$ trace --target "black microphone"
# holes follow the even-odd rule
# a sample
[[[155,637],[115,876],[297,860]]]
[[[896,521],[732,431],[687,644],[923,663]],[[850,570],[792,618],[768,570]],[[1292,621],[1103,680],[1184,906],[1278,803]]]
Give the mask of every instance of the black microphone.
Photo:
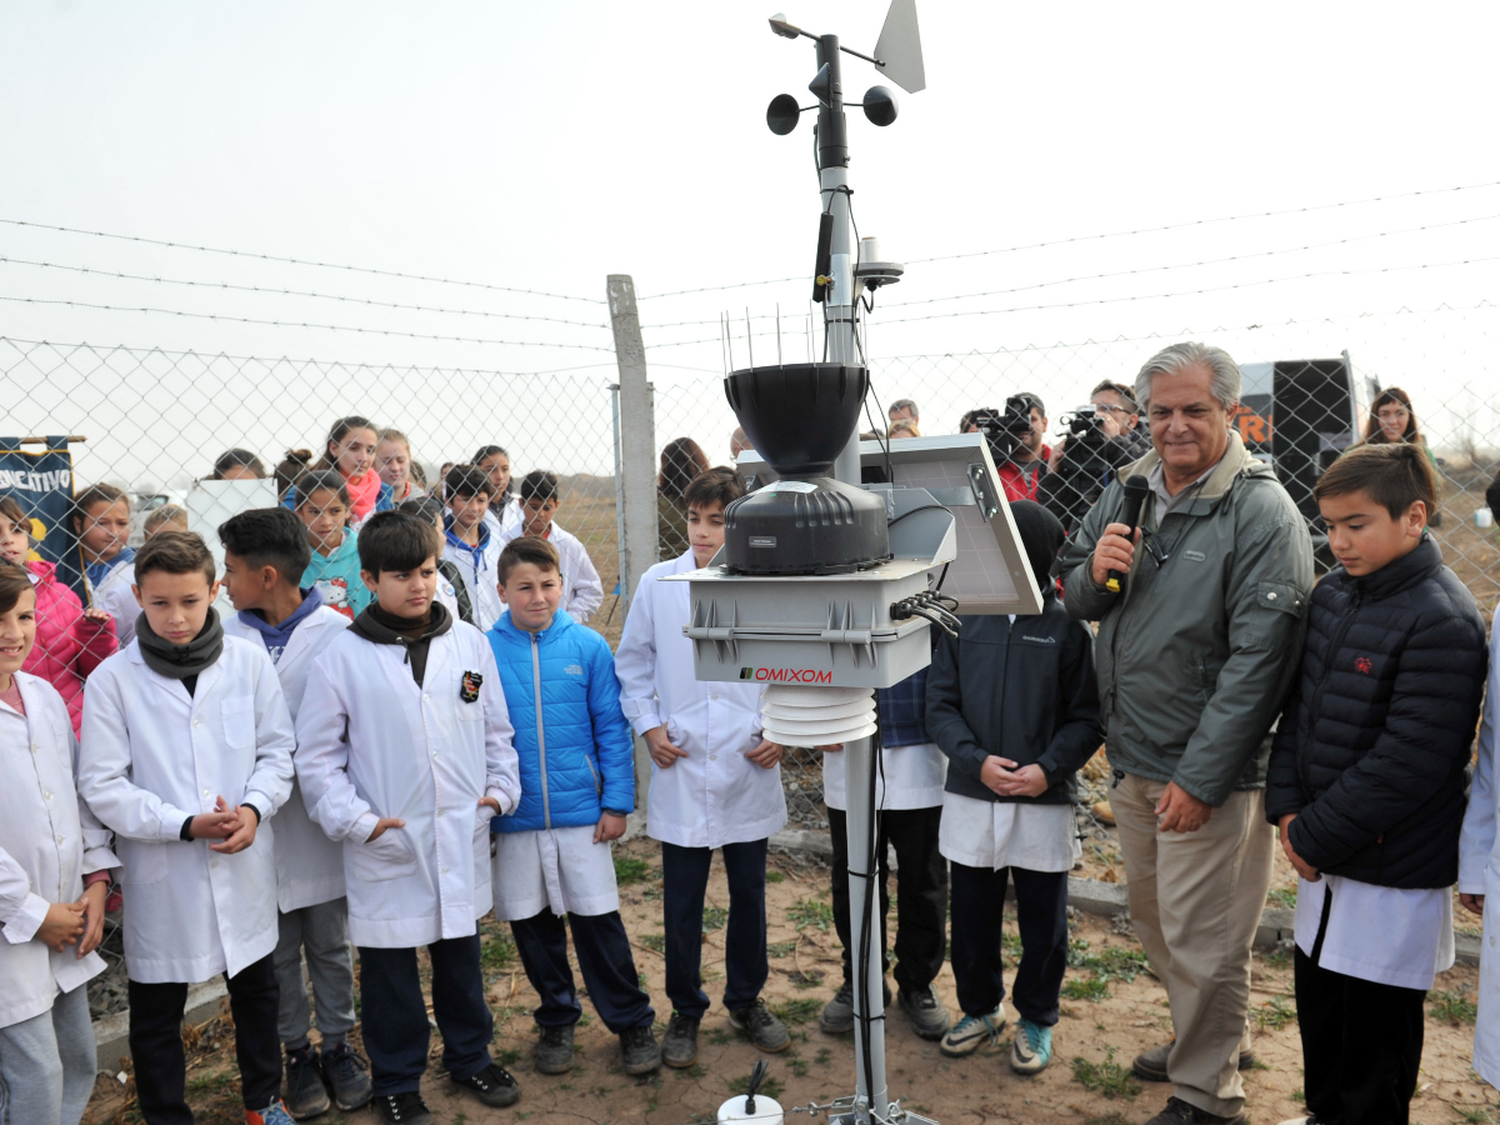
[[[1150,490],[1148,478],[1138,474],[1127,479],[1124,485],[1124,502],[1120,521],[1128,525],[1129,529],[1125,538],[1133,539],[1138,524],[1143,503]],[[1121,582],[1127,576],[1111,569],[1105,587],[1112,592],[1117,593],[1121,591]]]

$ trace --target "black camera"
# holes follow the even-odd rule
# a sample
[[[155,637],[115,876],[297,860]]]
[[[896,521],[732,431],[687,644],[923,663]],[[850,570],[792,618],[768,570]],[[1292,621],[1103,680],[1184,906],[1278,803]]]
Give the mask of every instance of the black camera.
[[[980,408],[967,415],[965,429],[971,423],[985,437],[996,465],[1010,460],[1017,447],[1023,443],[1032,430],[1031,400],[1025,395],[1014,395],[1007,398],[1003,414],[991,408]]]
[[[1066,428],[1066,444],[1052,472],[1041,482],[1038,498],[1070,531],[1098,498],[1118,467],[1132,459],[1126,442],[1108,437],[1104,427],[1104,418],[1091,403],[1062,416],[1059,420]]]

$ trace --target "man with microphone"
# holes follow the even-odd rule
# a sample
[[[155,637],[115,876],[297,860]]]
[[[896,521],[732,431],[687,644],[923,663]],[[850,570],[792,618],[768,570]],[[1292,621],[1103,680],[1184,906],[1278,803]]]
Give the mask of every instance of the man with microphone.
[[[1249,1065],[1250,952],[1272,873],[1273,836],[1264,814],[1264,783],[1269,737],[1296,669],[1313,575],[1312,545],[1305,521],[1270,469],[1252,458],[1230,425],[1241,392],[1239,366],[1221,348],[1180,342],[1148,359],[1137,377],[1134,397],[1147,411],[1153,452],[1122,469],[1081,523],[1062,555],[1066,607],[1075,618],[1099,621],[1096,656],[1108,756],[1115,784],[1110,801],[1119,829],[1133,925],[1169,998],[1176,1039],[1137,1058],[1137,1076],[1176,1084],[1173,1098],[1147,1125],[1235,1125],[1245,1120],[1240,1067]],[[1127,480],[1132,477],[1139,511],[1138,527],[1126,524]]]

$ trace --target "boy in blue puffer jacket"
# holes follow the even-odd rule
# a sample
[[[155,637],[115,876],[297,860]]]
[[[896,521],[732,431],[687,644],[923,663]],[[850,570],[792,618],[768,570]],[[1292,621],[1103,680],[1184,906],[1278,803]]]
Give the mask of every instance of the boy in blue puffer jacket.
[[[493,820],[496,848],[493,869],[495,916],[510,922],[527,977],[542,999],[535,1013],[539,1033],[535,1064],[543,1074],[564,1074],[572,1068],[574,1026],[582,1015],[569,965],[563,915],[568,915],[583,981],[602,1020],[620,1038],[624,1071],[634,1076],[659,1068],[661,1052],[652,1032],[654,1012],[639,980],[621,917],[610,842],[622,836],[634,799],[633,742],[621,705],[613,657],[603,636],[557,611],[563,590],[558,551],[547,540],[523,536],[507,544],[497,563],[499,592],[508,609],[488,634],[514,725],[523,794],[514,814]]]

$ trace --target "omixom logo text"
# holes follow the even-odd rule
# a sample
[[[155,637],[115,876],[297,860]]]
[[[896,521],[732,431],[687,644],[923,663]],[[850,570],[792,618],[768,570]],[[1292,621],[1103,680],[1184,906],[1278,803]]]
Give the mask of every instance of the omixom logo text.
[[[828,671],[818,671],[813,669],[765,668],[742,667],[738,678],[742,680],[751,680],[762,682],[813,684],[831,684],[832,674]]]

